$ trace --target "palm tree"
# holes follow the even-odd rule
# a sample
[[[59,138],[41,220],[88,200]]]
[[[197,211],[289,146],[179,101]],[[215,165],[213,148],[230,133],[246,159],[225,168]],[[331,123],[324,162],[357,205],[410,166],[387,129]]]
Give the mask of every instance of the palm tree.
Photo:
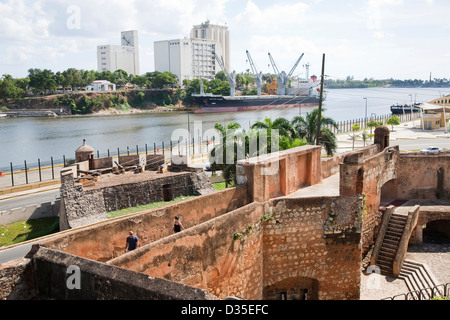
[[[322,113],[321,118],[321,126],[320,130],[319,137],[317,137],[317,129],[319,110],[315,108],[311,113],[307,113],[306,118],[300,117],[302,116],[297,116],[292,120],[292,124],[298,136],[299,137],[304,139],[310,144],[314,144],[317,138],[319,144],[323,146],[329,156],[333,154],[336,150],[337,146],[336,137],[334,133],[328,128],[325,126],[334,126],[337,130],[337,124],[332,118],[324,117]],[[323,109],[324,112],[326,109]]]
[[[291,139],[287,137],[283,136],[280,137],[280,142],[279,149],[281,150],[285,150],[297,147],[303,146],[308,144],[305,140],[297,138]]]
[[[227,163],[227,150],[233,149],[234,151],[236,148],[236,140],[235,136],[237,130],[241,128],[240,124],[236,122],[232,122],[225,126],[219,123],[215,124],[214,128],[220,132],[222,140],[220,144],[216,146],[211,150],[210,157],[211,169],[214,174],[218,170],[222,170],[225,180],[235,180],[236,162],[236,152],[234,152],[233,159],[233,163]],[[217,156],[221,155],[222,159],[217,164],[216,154]],[[230,136],[233,136],[233,139],[230,139]]]
[[[279,131],[279,135],[288,137],[293,138],[295,137],[295,131],[293,126],[291,122],[288,120],[284,118],[278,118],[273,121],[270,118],[266,117],[262,122],[260,121],[255,122],[252,126],[252,129],[258,129],[277,130]]]
[[[263,121],[258,121],[253,124],[251,128],[258,130],[267,130],[267,153],[272,153],[272,134],[273,130],[278,130],[279,139],[278,144],[281,150],[284,150],[283,147],[288,148],[285,142],[289,141],[289,145],[297,136],[295,130],[291,122],[284,118],[278,118],[273,121],[269,118],[266,117]],[[282,139],[282,137],[286,137]]]

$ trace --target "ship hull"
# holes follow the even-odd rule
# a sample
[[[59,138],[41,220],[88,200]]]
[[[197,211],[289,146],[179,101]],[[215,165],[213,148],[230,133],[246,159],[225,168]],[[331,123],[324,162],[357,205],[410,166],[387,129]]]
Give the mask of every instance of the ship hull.
[[[193,108],[194,113],[212,113],[235,112],[255,111],[264,110],[283,109],[299,107],[313,107],[319,105],[319,99],[315,97],[309,97],[295,96],[289,97],[269,96],[254,97],[249,96],[243,97],[204,96],[197,96],[193,98],[197,106]]]
[[[412,107],[409,105],[402,106],[400,105],[394,105],[389,109],[391,109],[391,113],[395,115],[399,114],[400,115],[404,113],[408,113],[408,114],[412,112],[417,113],[415,112],[420,112],[420,108],[416,105],[413,105]]]

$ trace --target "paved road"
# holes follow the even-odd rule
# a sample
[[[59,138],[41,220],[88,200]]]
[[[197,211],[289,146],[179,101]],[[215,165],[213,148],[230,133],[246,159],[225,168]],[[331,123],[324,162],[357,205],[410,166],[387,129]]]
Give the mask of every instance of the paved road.
[[[446,138],[436,138],[434,139],[426,139],[408,140],[404,140],[400,139],[395,141],[390,141],[390,146],[400,145],[400,151],[404,151],[409,150],[407,151],[419,150],[424,149],[431,146],[436,146],[444,149],[445,148],[450,149],[450,139]]]
[[[54,187],[58,189],[41,192],[10,197],[6,195],[3,200],[0,200],[0,211],[6,211],[11,209],[24,207],[37,204],[38,205],[49,202],[53,202],[58,199],[60,194],[59,187]]]
[[[31,248],[33,243],[26,243],[28,244],[24,244],[12,247],[8,249],[6,249],[0,250],[0,264],[1,264],[17,259],[22,258],[29,252]]]

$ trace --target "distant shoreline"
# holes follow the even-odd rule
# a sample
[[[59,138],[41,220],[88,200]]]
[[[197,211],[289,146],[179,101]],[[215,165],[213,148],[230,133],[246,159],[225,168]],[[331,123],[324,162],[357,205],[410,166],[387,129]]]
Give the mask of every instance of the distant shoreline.
[[[187,112],[187,110],[183,108],[177,107],[155,107],[157,108],[144,110],[145,109],[130,108],[127,110],[120,110],[113,108],[105,109],[91,113],[83,114],[69,114],[57,115],[54,111],[47,109],[21,109],[9,111],[4,112],[0,113],[0,118],[9,118],[32,117],[44,117],[48,118],[57,117],[77,117],[98,116],[96,117],[107,116],[127,115],[136,114],[145,114],[175,112]]]

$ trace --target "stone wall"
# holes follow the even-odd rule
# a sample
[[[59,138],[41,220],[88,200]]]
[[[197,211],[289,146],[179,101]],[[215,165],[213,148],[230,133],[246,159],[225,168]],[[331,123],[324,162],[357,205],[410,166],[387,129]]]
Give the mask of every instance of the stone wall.
[[[272,198],[290,194],[301,188],[317,184],[321,181],[321,147],[313,146],[303,146],[275,153],[249,159],[238,161],[236,170],[238,184],[247,184],[248,188],[249,196],[252,201],[266,201]]]
[[[107,187],[101,189],[102,196],[107,213],[108,212],[114,211],[151,203],[165,201],[164,197],[163,186],[166,185],[170,185],[171,195],[171,200],[180,196],[197,195],[192,183],[192,179],[195,174],[182,174],[184,175],[168,176],[161,176],[161,178],[133,183],[129,183]],[[93,190],[88,190],[85,192],[97,192],[94,188]]]
[[[214,192],[214,188],[207,178],[204,172],[189,172],[173,174],[161,175],[141,173],[137,175],[130,173],[120,176],[117,183],[107,184],[108,178],[103,179],[97,182],[94,186],[84,187],[80,184],[75,184],[73,178],[73,170],[61,171],[61,196],[60,223],[60,230],[65,230],[99,222],[107,219],[106,213],[155,202],[168,201],[181,196],[205,194]]]
[[[248,204],[245,185],[242,187],[225,189],[208,195],[200,196],[172,205],[146,211],[130,216],[126,216],[99,223],[94,226],[87,227],[81,230],[74,230],[44,243],[47,247],[97,261],[106,261],[124,254],[125,240],[130,230],[134,231],[135,235],[140,239],[140,245],[145,245],[171,235],[174,217],[178,215],[182,218],[183,225],[188,228],[196,225]]]
[[[149,275],[153,277],[159,277],[204,289],[222,299],[228,296],[237,296],[246,299],[261,299],[262,267],[262,236],[261,219],[264,213],[263,205],[257,203],[253,203],[246,206],[205,222],[180,233],[162,239],[108,262],[110,264]]]
[[[152,243],[112,260],[107,263],[155,277],[159,277],[204,289],[223,299],[229,296],[237,296],[246,299],[279,299],[280,290],[288,292],[303,290],[310,282],[311,299],[358,299],[361,264],[360,245],[361,224],[360,220],[362,204],[357,198],[343,197],[300,199],[285,199],[275,200],[268,203],[253,203],[179,233]],[[297,298],[290,294],[287,298]]]
[[[398,181],[398,198],[403,199],[440,199],[438,200],[450,199],[450,152],[445,152],[441,153],[402,153],[399,160]]]
[[[33,284],[30,264],[30,260],[26,258],[15,260],[0,265],[0,300],[26,300],[34,297],[35,295]]]
[[[357,198],[347,197],[326,197],[305,199],[280,199],[271,201],[269,206],[265,206],[267,219],[264,223],[264,261],[263,265],[264,281],[264,299],[280,299],[284,293],[286,299],[303,299],[307,290],[307,299],[359,299],[360,274],[361,266],[360,243],[361,228],[360,215],[362,204]]]
[[[61,192],[59,218],[60,230],[64,230],[83,226],[105,220],[107,211],[106,210],[102,195],[100,191],[85,193],[81,184],[75,184],[73,177],[73,171],[70,169],[65,171],[61,171]]]
[[[380,205],[380,200],[383,186],[390,181],[397,179],[399,152],[399,147],[389,147],[376,154],[371,151],[356,151],[347,154],[343,162],[340,166],[340,196],[354,196],[359,195],[364,202],[363,223],[362,246],[362,251],[363,255],[369,251],[370,247],[374,244],[382,218],[382,214],[379,209]]]
[[[216,297],[205,291],[162,279],[153,278],[139,273],[71,255],[66,253],[35,245],[32,250],[31,259],[36,293],[39,299],[52,300],[163,300],[167,299],[188,300],[218,300]],[[68,279],[76,273],[68,267],[76,267],[79,271],[79,279]],[[67,285],[68,283],[80,285],[74,288]]]
[[[135,166],[140,164],[141,157],[145,158],[146,162],[146,169],[157,169],[159,166],[164,164],[165,160],[165,156],[163,155],[148,154],[146,155],[142,154],[138,155],[134,154],[135,155],[122,155],[118,156],[106,157],[92,159],[92,164],[90,170],[99,170],[112,168],[117,165],[113,162],[115,161],[124,166]]]

